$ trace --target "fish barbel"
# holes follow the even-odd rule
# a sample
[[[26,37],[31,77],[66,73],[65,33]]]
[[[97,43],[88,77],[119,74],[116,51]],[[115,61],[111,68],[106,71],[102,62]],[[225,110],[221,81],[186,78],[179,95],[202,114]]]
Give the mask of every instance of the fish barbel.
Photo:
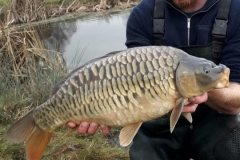
[[[172,132],[181,114],[183,106],[189,103],[188,99],[194,96],[197,96],[212,89],[229,87],[229,74],[230,70],[224,65],[217,65],[212,62],[205,59],[191,56],[179,49],[171,47],[161,46],[149,46],[147,47],[139,47],[125,50],[115,54],[109,54],[104,57],[93,60],[71,72],[63,81],[57,84],[52,93],[50,98],[44,103],[33,109],[23,117],[13,124],[7,131],[5,135],[7,140],[17,143],[27,141],[26,148],[26,158],[29,160],[37,160],[41,158],[54,130],[70,121],[78,123],[82,121],[93,122],[110,126],[120,126],[124,127],[120,133],[119,139],[122,146],[126,146],[130,144],[142,123],[162,116],[172,111],[170,119],[170,131]],[[191,114],[183,114],[190,122],[192,121]]]

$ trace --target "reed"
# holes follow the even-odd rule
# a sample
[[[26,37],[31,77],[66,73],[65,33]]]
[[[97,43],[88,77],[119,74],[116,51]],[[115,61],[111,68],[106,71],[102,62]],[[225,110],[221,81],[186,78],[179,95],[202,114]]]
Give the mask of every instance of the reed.
[[[111,9],[118,9],[116,10],[130,8],[138,4],[140,0],[84,0],[0,0],[0,4],[4,4],[4,7],[0,6],[0,21],[4,22],[4,24],[15,24],[26,23],[36,21],[40,21],[54,17],[59,17],[59,16],[71,13],[101,11]]]
[[[12,0],[9,4],[9,13],[10,15],[9,20],[14,22],[13,23],[13,24],[20,23],[24,23],[31,22],[33,21],[46,19],[48,16],[47,9],[44,0]]]
[[[0,78],[0,91],[1,89],[0,95],[2,99],[2,105],[6,107],[0,107],[0,109],[6,108],[1,113],[1,119],[4,120],[12,119],[13,115],[20,112],[18,107],[11,103],[21,104],[21,102],[31,101],[35,102],[28,108],[35,106],[45,100],[46,100],[46,93],[50,93],[49,88],[53,87],[61,78],[67,74],[67,68],[64,60],[62,57],[61,53],[51,52],[45,49],[39,37],[37,32],[31,27],[26,28],[19,30],[14,27],[3,27],[0,33],[0,71],[1,69]],[[19,97],[25,97],[20,100],[19,101]],[[15,110],[15,107],[18,108],[18,111]],[[33,97],[35,96],[39,97],[39,98]],[[36,98],[37,101],[33,101]],[[7,104],[8,101],[11,104]],[[16,101],[14,100],[16,97]]]

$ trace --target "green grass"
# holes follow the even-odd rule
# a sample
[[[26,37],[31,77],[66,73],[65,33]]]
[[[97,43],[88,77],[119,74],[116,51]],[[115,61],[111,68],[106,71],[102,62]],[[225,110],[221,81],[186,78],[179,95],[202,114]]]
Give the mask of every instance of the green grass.
[[[0,4],[2,4],[10,2],[10,0],[0,0]]]
[[[79,134],[75,132],[67,136],[64,136],[67,131],[67,127],[62,127],[56,131],[45,151],[42,160],[50,160],[54,159],[61,160],[65,159],[70,160],[84,159],[87,160],[125,160],[129,159],[127,149],[124,149],[116,147],[111,139],[114,135],[106,137],[99,132],[92,136],[86,136]],[[23,143],[17,144],[13,144],[4,140],[4,139],[0,137],[0,159],[12,160],[16,160],[25,159],[25,144]],[[4,132],[7,128],[6,125],[0,124],[0,136],[3,137]]]

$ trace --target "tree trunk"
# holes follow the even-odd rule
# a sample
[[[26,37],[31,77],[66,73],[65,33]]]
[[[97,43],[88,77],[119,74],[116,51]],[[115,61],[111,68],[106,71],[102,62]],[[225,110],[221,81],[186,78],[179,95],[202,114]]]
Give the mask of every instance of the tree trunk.
[[[101,6],[107,6],[107,0],[101,0],[100,5]]]

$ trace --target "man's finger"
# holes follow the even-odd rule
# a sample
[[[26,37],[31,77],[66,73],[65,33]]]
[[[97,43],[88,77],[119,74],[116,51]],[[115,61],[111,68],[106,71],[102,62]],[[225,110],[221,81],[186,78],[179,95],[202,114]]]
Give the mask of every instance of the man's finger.
[[[87,133],[90,123],[86,122],[81,122],[81,123],[77,130],[78,132],[83,134],[86,133]]]
[[[195,112],[198,105],[199,104],[193,104],[191,103],[187,105],[183,107],[183,108],[182,112],[185,113],[191,113]]]
[[[105,135],[109,134],[110,130],[109,127],[108,127],[104,125],[100,125],[100,129],[104,135]]]
[[[91,123],[90,124],[90,125],[88,129],[88,133],[91,134],[95,134],[96,131],[98,127],[98,124],[93,122]]]
[[[71,128],[75,128],[77,126],[76,123],[72,122],[68,122],[67,125]]]
[[[206,102],[208,98],[208,94],[207,93],[203,93],[202,95],[190,98],[189,101],[192,103],[198,104]]]

